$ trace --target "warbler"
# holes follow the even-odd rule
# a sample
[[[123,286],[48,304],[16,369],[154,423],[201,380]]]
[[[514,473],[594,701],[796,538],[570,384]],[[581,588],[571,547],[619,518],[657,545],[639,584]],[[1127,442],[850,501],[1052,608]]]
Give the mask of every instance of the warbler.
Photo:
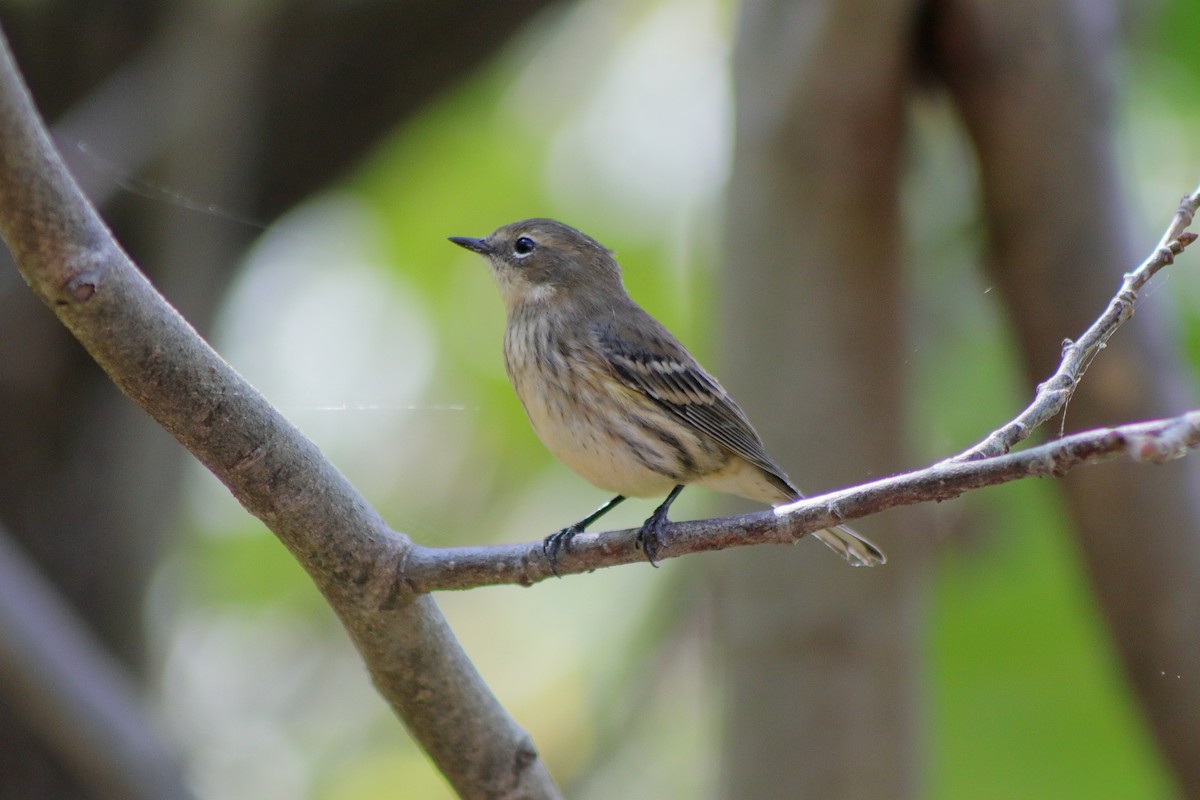
[[[670,506],[686,485],[693,484],[778,506],[802,497],[767,451],[744,412],[720,385],[664,326],[628,297],[614,253],[584,233],[553,219],[528,219],[503,226],[484,238],[449,237],[450,241],[487,258],[506,307],[507,321],[503,343],[505,369],[539,439],[563,464],[594,485],[617,495],[584,519],[544,538],[543,551],[556,575],[559,549],[627,497],[667,496],[639,530],[636,542],[654,565]],[[819,531],[815,536],[854,565],[878,565],[887,560],[878,547],[845,526]]]

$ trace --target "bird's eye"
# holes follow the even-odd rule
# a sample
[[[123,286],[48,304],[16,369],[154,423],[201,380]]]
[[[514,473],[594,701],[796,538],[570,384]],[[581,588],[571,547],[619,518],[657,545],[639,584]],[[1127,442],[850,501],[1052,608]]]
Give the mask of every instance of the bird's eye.
[[[536,246],[536,242],[528,236],[522,236],[517,239],[514,244],[513,249],[514,254],[518,257],[524,257],[532,253]]]

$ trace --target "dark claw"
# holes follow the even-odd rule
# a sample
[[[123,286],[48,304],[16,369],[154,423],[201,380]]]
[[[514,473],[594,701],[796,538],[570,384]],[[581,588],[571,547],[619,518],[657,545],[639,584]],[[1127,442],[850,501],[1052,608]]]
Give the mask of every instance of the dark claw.
[[[635,546],[640,547],[644,552],[651,565],[657,568],[656,558],[660,550],[666,547],[662,540],[663,529],[668,522],[668,512],[671,505],[683,489],[685,485],[681,484],[674,487],[663,502],[644,523],[635,538]]]
[[[650,564],[656,568],[658,567],[656,560],[660,550],[665,548],[662,538],[662,532],[668,520],[665,512],[656,511],[643,525],[639,530],[635,538],[635,546],[643,550]]]
[[[625,497],[620,494],[611,499],[590,515],[572,525],[546,537],[543,541],[542,551],[548,562],[554,575],[560,577],[557,568],[557,556],[561,547],[569,552],[571,541],[576,535],[584,531],[587,527],[623,501]]]
[[[575,535],[581,533],[584,529],[580,523],[577,523],[548,536],[543,540],[542,551],[548,562],[553,574],[557,577],[561,577],[557,570],[557,558],[560,548],[569,552],[571,541]]]

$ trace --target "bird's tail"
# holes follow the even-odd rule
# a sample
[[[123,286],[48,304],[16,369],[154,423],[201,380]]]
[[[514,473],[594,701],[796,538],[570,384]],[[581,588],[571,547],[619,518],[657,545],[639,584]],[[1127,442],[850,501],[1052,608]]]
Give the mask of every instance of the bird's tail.
[[[843,524],[834,527],[818,531],[813,534],[816,538],[841,556],[853,566],[877,566],[887,563],[886,555],[872,542]],[[760,465],[761,474],[768,482],[774,495],[761,498],[775,506],[800,500],[805,496],[794,487],[780,469],[767,470]],[[746,492],[743,496],[754,497]]]
[[[853,566],[875,566],[884,564],[887,560],[885,554],[874,544],[846,526],[836,527],[818,531],[813,534],[818,540],[822,542],[844,558]]]

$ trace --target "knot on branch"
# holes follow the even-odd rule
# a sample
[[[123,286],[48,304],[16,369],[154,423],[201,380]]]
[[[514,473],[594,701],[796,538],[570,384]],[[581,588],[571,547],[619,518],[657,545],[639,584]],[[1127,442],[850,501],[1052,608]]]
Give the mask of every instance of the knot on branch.
[[[63,294],[54,300],[55,305],[62,306],[87,302],[94,296],[101,280],[99,271],[86,269],[72,275],[63,285]]]
[[[1193,221],[1195,209],[1195,195],[1185,195],[1181,200],[1178,208],[1176,212],[1176,218],[1182,223],[1182,227],[1189,227]]]
[[[1174,263],[1174,257],[1176,253],[1175,245],[1179,243],[1178,238],[1169,243],[1159,247],[1156,253],[1156,257],[1159,262],[1164,265],[1170,265]],[[1126,280],[1131,279],[1133,275],[1127,275]]]
[[[1195,447],[1200,436],[1193,413],[1175,421],[1160,430],[1154,430],[1127,436],[1125,441],[1127,453],[1134,461],[1144,463],[1161,463],[1183,457],[1191,449]]]
[[[58,291],[52,299],[54,306],[67,306],[85,303],[91,299],[99,289],[108,265],[108,254],[101,248],[81,246],[66,246],[46,254],[46,258],[60,270],[58,280]]]
[[[1078,379],[1074,376],[1064,372],[1060,372],[1036,386],[1036,393],[1050,395],[1072,394],[1077,387]],[[1018,419],[1010,423],[1008,427],[1019,430],[1023,438],[1031,431],[1026,424]],[[1073,342],[1068,349],[1073,349],[1077,346]]]

